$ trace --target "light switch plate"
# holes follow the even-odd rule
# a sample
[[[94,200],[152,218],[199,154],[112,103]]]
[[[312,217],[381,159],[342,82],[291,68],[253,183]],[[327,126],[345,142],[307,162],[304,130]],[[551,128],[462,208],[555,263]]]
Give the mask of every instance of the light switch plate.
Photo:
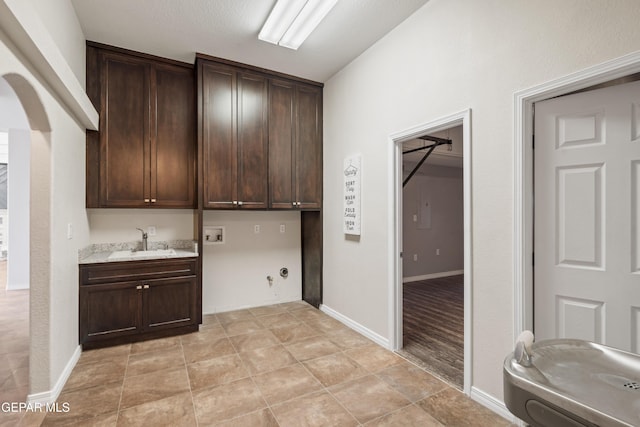
[[[154,226],[149,226],[147,230],[148,236],[155,236],[156,234],[156,227]]]

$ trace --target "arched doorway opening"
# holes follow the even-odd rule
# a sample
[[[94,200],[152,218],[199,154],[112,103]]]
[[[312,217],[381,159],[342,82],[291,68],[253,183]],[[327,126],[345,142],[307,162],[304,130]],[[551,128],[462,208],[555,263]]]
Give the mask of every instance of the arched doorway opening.
[[[15,132],[19,137],[15,144],[29,144],[27,161],[29,172],[28,176],[29,184],[21,190],[27,192],[29,205],[28,212],[18,212],[14,215],[23,215],[28,233],[28,256],[28,316],[24,316],[28,324],[28,344],[14,344],[19,351],[26,347],[27,359],[27,367],[18,365],[25,365],[24,350],[21,357],[17,356],[12,366],[28,370],[27,386],[22,383],[19,388],[26,391],[27,395],[19,394],[9,401],[27,400],[27,396],[50,388],[50,368],[49,364],[50,336],[49,324],[50,302],[49,294],[50,282],[50,216],[51,177],[50,122],[39,96],[29,81],[19,74],[9,73],[0,77],[9,95],[13,96],[14,105],[22,109],[27,124],[21,132]]]

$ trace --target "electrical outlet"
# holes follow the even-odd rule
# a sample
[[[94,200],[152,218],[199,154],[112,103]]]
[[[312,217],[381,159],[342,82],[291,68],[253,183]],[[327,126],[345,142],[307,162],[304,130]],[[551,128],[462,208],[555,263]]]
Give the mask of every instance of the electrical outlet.
[[[414,254],[413,256],[413,260],[416,261],[418,260],[418,254]]]
[[[414,214],[413,217],[413,222],[417,222],[418,221],[417,214]]]
[[[280,227],[280,233],[284,233],[286,232],[286,228],[285,224],[281,224]]]
[[[255,234],[259,234],[260,232],[260,225],[254,225],[254,232]]]
[[[71,240],[73,237],[73,228],[72,223],[68,223],[67,226],[67,239]]]
[[[148,226],[147,230],[148,236],[155,236],[156,234],[156,227],[154,226]]]
[[[436,249],[436,255],[439,256],[440,254],[440,249]]]

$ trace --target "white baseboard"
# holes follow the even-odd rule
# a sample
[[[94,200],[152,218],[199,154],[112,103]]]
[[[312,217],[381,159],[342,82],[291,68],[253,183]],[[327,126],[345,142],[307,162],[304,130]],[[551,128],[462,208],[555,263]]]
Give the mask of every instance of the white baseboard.
[[[473,400],[486,407],[507,420],[519,426],[525,426],[520,419],[516,417],[508,410],[503,402],[483,391],[477,388],[472,386],[470,396]]]
[[[325,305],[321,303],[320,310],[331,317],[339,321],[354,330],[365,336],[386,349],[391,349],[389,340],[374,332],[360,324]]]
[[[81,356],[82,350],[81,346],[79,344],[58,379],[53,389],[48,391],[28,395],[27,400],[28,403],[38,403],[44,405],[48,403],[54,403],[58,398],[72,371]]]
[[[456,270],[444,272],[434,273],[418,276],[403,277],[403,283],[405,283],[425,280],[439,278],[452,276],[464,274],[464,270]]]

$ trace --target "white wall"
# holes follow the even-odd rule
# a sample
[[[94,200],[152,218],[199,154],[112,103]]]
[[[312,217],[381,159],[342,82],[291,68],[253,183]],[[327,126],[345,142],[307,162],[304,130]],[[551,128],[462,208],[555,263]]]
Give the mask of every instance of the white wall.
[[[151,209],[87,209],[90,228],[90,244],[141,241],[141,232],[135,228],[147,229],[150,225],[156,227],[156,236],[149,236],[148,241],[190,240],[194,238],[194,214],[192,210],[184,209],[163,209],[159,210]]]
[[[7,268],[7,289],[29,289],[29,240],[30,234],[29,219],[30,209],[29,205],[30,171],[30,131],[11,129],[9,133],[9,151],[8,184],[8,205],[9,217],[8,238],[10,245],[8,249]]]
[[[635,0],[542,0],[534,2],[523,0],[432,0],[326,83],[324,90],[324,304],[384,337],[390,337],[389,304],[392,260],[389,255],[391,212],[389,135],[470,108],[472,112],[472,188],[473,290],[473,358],[472,385],[497,399],[502,399],[502,361],[513,345],[512,229],[513,225],[513,94],[517,91],[640,49],[640,3]],[[359,242],[347,241],[342,233],[341,210],[342,181],[340,173],[343,158],[354,152],[361,153],[367,167],[363,174],[362,193],[363,234]]]
[[[299,212],[204,211],[204,226],[225,226],[224,244],[216,245],[203,245],[203,314],[212,313],[297,300],[301,300],[301,221]],[[289,276],[285,279],[279,276],[279,272],[282,267],[288,268]],[[273,286],[269,286],[267,276],[274,277]],[[260,225],[260,232],[255,234],[254,225]],[[285,225],[285,233],[280,233],[280,225]]]
[[[52,132],[31,132],[32,165],[43,166],[32,172],[31,178],[40,184],[31,188],[31,206],[45,206],[46,210],[32,212],[31,233],[32,240],[36,229],[42,245],[30,248],[32,258],[46,260],[41,264],[33,265],[31,271],[31,314],[30,393],[44,393],[45,397],[60,384],[61,379],[78,348],[78,269],[77,258],[78,250],[88,244],[89,238],[88,222],[84,206],[85,180],[85,130],[41,81],[41,76],[34,75],[28,62],[4,33],[0,32],[0,77],[14,74],[23,77],[26,83],[23,93],[35,90],[23,100],[29,104],[28,111],[42,104]],[[46,2],[34,3],[34,12],[40,15],[50,28],[60,27],[60,34],[49,34],[44,27],[33,27],[27,30],[38,32],[39,38],[51,38],[62,46],[61,51],[70,65],[84,63],[84,43],[76,43],[74,48],[68,48],[61,36],[63,29],[77,34],[78,23],[71,11],[69,1],[60,1],[59,5],[67,4],[53,11],[43,6]],[[74,233],[72,240],[67,239],[67,223],[73,223]],[[43,289],[34,290],[35,282],[47,281]],[[72,66],[79,72],[78,66]]]
[[[464,269],[463,203],[463,192],[462,169],[425,164],[417,174],[412,177],[403,190],[403,278],[419,280],[423,276],[436,273],[456,272]],[[427,203],[429,207],[425,209],[420,206]],[[413,258],[417,254],[417,261]]]
[[[81,27],[72,4],[70,0],[29,0],[42,21],[46,29],[53,39],[81,85],[85,87],[86,74],[85,57],[85,38]]]

